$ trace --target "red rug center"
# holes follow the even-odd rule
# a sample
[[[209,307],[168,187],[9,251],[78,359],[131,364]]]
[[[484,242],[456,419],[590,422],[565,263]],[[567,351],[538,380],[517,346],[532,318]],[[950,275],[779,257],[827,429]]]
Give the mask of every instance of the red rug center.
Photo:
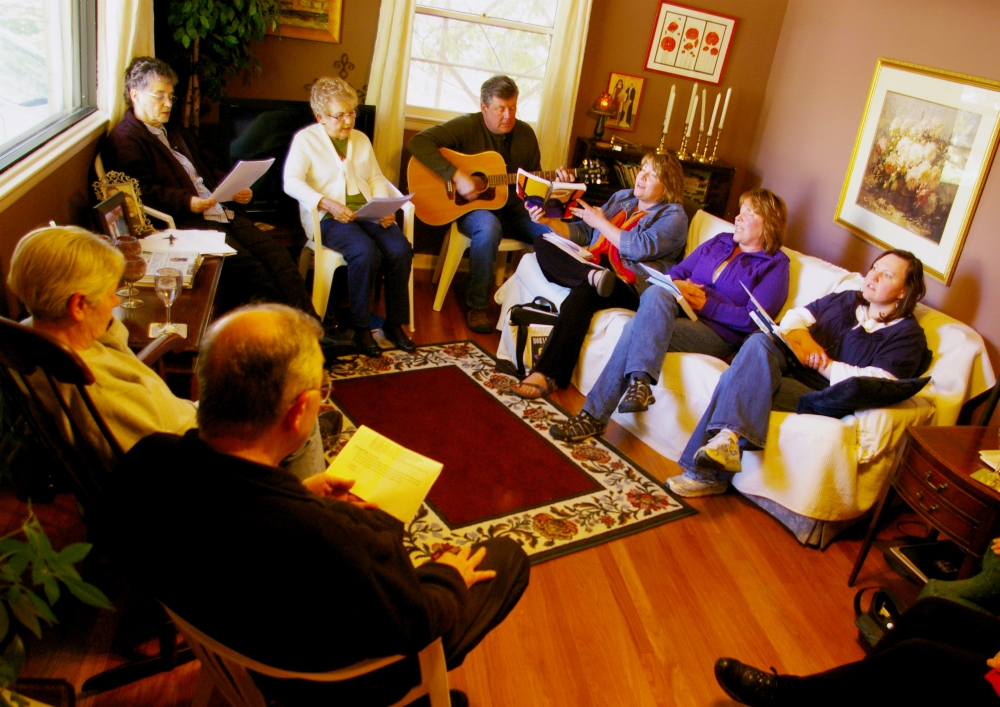
[[[443,463],[443,470],[427,499],[452,527],[511,513],[598,489],[597,483],[455,366],[444,367],[336,381],[333,397],[358,425],[364,424],[405,447]]]

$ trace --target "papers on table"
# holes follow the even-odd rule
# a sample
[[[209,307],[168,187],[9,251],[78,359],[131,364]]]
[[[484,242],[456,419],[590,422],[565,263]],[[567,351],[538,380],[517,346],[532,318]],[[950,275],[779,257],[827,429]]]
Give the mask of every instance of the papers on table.
[[[981,460],[992,469],[997,470],[1000,463],[1000,450],[980,450],[980,456]]]
[[[442,464],[407,449],[362,424],[331,464],[326,472],[340,478],[355,479],[351,492],[364,500],[378,504],[379,508],[405,523],[412,521],[430,489],[443,468]]]
[[[698,321],[698,316],[668,274],[662,273],[650,267],[643,263],[638,263],[648,274],[648,281],[653,284],[668,290],[674,297],[685,314],[691,321]]]
[[[551,232],[542,235],[542,238],[552,243],[578,261],[595,268],[600,268],[600,265],[594,261],[596,257],[588,250],[580,246],[574,242],[557,234]]]
[[[147,269],[145,275],[134,284],[138,286],[151,287],[155,286],[155,273],[162,268],[174,268],[182,272],[182,289],[189,289],[193,287],[194,278],[204,258],[200,253],[190,251],[166,250],[151,251],[144,248],[141,253],[141,257],[147,262]]]
[[[244,161],[239,161],[210,196],[220,202],[231,201],[238,192],[248,189],[262,176],[266,173],[275,160],[271,158],[266,160]]]
[[[197,252],[203,255],[231,255],[236,253],[235,249],[225,243],[225,232],[210,230],[191,230],[169,229],[145,237],[141,241],[143,250],[152,251],[172,250]]]
[[[398,197],[374,197],[355,212],[356,218],[364,220],[377,221],[386,216],[393,214],[412,199],[413,195],[410,194]]]

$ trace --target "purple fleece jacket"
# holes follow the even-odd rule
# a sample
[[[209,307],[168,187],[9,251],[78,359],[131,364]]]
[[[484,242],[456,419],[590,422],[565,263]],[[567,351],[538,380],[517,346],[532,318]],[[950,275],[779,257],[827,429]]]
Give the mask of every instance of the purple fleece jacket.
[[[727,342],[739,345],[748,334],[757,330],[748,313],[754,308],[740,283],[744,283],[772,318],[777,316],[787,297],[789,282],[789,259],[780,249],[771,256],[762,251],[749,253],[741,252],[724,268],[717,281],[712,282],[713,275],[718,266],[727,259],[736,247],[732,233],[724,233],[716,236],[696,248],[688,257],[669,271],[671,279],[689,279],[705,288],[706,302],[698,314],[700,319]]]

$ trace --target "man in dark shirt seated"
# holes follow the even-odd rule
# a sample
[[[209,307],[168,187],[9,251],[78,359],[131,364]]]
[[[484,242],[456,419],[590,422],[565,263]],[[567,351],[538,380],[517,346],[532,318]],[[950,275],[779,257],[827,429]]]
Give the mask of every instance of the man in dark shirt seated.
[[[407,145],[411,155],[444,180],[453,180],[456,189],[465,198],[472,199],[482,190],[469,174],[449,162],[438,150],[443,147],[470,155],[490,151],[499,153],[504,158],[507,173],[515,173],[520,167],[532,173],[540,170],[540,152],[536,137],[530,125],[516,119],[518,87],[508,76],[493,76],[481,86],[481,112],[460,116],[440,125],[429,128],[414,136]],[[505,205],[497,211],[481,209],[466,214],[458,219],[459,230],[471,239],[468,280],[466,285],[467,321],[471,330],[481,333],[491,333],[493,326],[486,313],[496,254],[502,237],[507,237],[531,243],[535,237],[548,232],[549,228],[533,222],[520,199],[509,196]]]
[[[317,341],[322,332],[314,319],[288,307],[268,303],[239,309],[217,321],[206,335],[198,358],[199,428],[184,435],[156,434],[141,440],[122,460],[109,496],[110,535],[121,558],[156,598],[208,635],[248,657],[278,668],[308,672],[333,670],[367,658],[399,654],[413,655],[439,636],[443,641],[449,670],[461,664],[466,654],[512,609],[528,584],[527,555],[512,541],[499,538],[414,568],[402,543],[403,523],[348,494],[353,482],[330,478],[325,499],[306,491],[292,475],[278,467],[279,460],[299,447],[312,428],[319,408],[323,359]],[[265,694],[283,705],[331,703],[384,705],[395,701],[420,680],[411,675],[416,661],[405,661],[344,684],[257,680]]]

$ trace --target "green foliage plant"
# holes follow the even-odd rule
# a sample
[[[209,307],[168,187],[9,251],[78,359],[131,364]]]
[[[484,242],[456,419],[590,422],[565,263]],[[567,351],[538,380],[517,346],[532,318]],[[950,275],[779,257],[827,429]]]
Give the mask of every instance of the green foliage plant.
[[[218,101],[223,94],[226,80],[239,74],[247,76],[261,72],[260,64],[250,51],[250,43],[262,41],[267,31],[276,29],[281,10],[281,0],[170,0],[168,23],[174,29],[173,38],[186,50],[191,66],[191,72],[185,98],[184,113],[184,125],[188,126],[192,119],[196,128],[199,121],[200,95],[202,88],[210,99]]]
[[[57,552],[53,548],[40,523],[29,506],[28,515],[20,529],[0,538],[0,687],[7,689],[15,682],[24,664],[25,648],[20,633],[20,628],[27,628],[37,637],[41,637],[42,621],[49,625],[58,623],[52,608],[60,597],[62,584],[78,599],[87,605],[113,610],[111,602],[101,590],[83,580],[75,567],[90,552],[92,545],[87,543],[74,543]],[[10,699],[0,692],[0,707],[28,704],[18,695],[11,693]]]

